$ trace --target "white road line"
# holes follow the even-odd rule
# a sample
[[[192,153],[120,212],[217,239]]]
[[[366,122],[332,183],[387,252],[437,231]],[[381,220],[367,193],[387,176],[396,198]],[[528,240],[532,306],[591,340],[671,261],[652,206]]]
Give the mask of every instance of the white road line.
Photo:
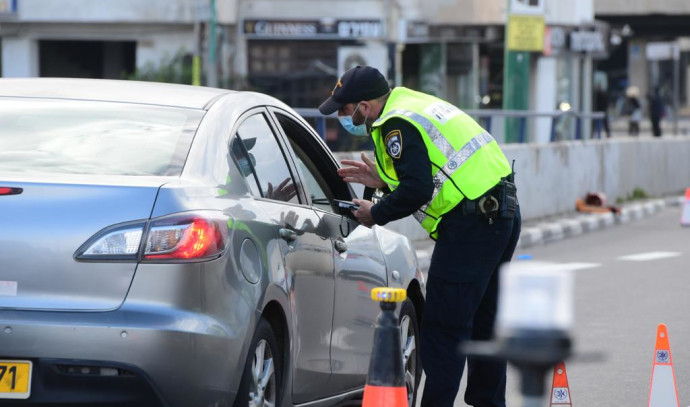
[[[574,262],[572,263],[564,263],[556,264],[556,269],[561,270],[574,271],[595,268],[603,266],[601,263],[578,263]]]
[[[647,261],[673,257],[677,257],[682,254],[678,252],[666,252],[658,251],[656,252],[652,252],[642,253],[624,256],[617,257],[618,260],[629,261]]]
[[[600,263],[586,263],[582,262],[560,263],[556,263],[530,260],[515,260],[510,263],[511,265],[518,265],[522,268],[527,269],[531,267],[553,271],[573,271],[596,268],[603,265]]]

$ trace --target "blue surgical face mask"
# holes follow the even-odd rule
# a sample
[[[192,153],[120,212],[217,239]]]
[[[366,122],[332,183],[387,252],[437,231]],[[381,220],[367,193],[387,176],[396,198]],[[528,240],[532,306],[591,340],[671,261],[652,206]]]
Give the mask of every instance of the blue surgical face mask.
[[[341,125],[346,131],[355,136],[368,136],[368,130],[366,126],[366,117],[365,122],[359,125],[354,125],[353,121],[353,117],[359,106],[359,103],[355,109],[352,115],[348,116],[338,116]]]
[[[242,157],[238,159],[238,163],[240,170],[240,171],[244,177],[246,177],[252,174],[254,166],[255,166],[255,160],[252,154],[251,153],[249,154],[251,162],[244,157]]]

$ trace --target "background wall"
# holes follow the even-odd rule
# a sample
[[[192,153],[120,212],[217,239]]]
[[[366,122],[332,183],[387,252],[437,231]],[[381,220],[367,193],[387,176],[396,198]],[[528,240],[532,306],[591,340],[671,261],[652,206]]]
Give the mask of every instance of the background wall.
[[[523,219],[528,221],[575,211],[575,200],[583,197],[589,192],[604,192],[610,204],[614,204],[617,198],[627,199],[637,187],[651,196],[681,195],[690,184],[690,138],[669,138],[644,140],[628,139],[584,142],[580,141],[545,144],[510,144],[501,146],[509,161],[515,160],[516,181]],[[413,240],[426,238],[426,234],[412,217],[391,223],[388,227],[405,234]],[[337,153],[338,158],[360,159],[358,153]],[[363,188],[355,185],[355,190],[361,195]]]

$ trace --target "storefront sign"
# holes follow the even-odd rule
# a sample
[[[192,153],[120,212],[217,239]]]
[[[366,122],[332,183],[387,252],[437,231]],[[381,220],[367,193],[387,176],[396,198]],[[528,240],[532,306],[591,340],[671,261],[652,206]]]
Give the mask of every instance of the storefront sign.
[[[0,15],[15,14],[16,14],[17,10],[17,0],[0,0]]]
[[[402,42],[419,42],[423,43],[428,41],[430,33],[429,26],[425,22],[417,21],[409,21],[402,18],[399,22],[399,37]]]
[[[517,15],[509,15],[508,40],[508,49],[511,51],[520,51],[541,52],[544,47],[544,41],[545,21],[543,16]]]
[[[246,36],[256,38],[307,38],[311,39],[374,38],[383,38],[383,23],[379,20],[336,20],[332,19],[312,20],[266,20],[252,19],[244,21],[243,28]]]
[[[651,42],[646,45],[646,56],[648,60],[664,60],[679,59],[679,48],[678,43],[672,42]]]
[[[570,33],[570,47],[571,51],[576,52],[591,53],[606,52],[606,46],[604,36],[602,32],[597,30],[598,31],[574,31]]]
[[[602,59],[608,57],[609,30],[607,26],[599,24],[590,26],[579,27],[559,26],[550,26],[546,28],[544,52],[545,56],[572,55],[577,55],[586,54],[595,59]]]

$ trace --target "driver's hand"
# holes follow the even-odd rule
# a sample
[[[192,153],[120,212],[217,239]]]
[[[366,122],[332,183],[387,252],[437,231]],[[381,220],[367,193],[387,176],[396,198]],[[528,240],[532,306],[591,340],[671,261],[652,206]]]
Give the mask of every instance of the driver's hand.
[[[353,214],[361,224],[368,227],[372,227],[375,223],[373,218],[371,214],[371,208],[375,204],[371,201],[359,199],[353,199],[353,202],[358,205],[359,205],[359,209],[355,210],[351,210]]]

